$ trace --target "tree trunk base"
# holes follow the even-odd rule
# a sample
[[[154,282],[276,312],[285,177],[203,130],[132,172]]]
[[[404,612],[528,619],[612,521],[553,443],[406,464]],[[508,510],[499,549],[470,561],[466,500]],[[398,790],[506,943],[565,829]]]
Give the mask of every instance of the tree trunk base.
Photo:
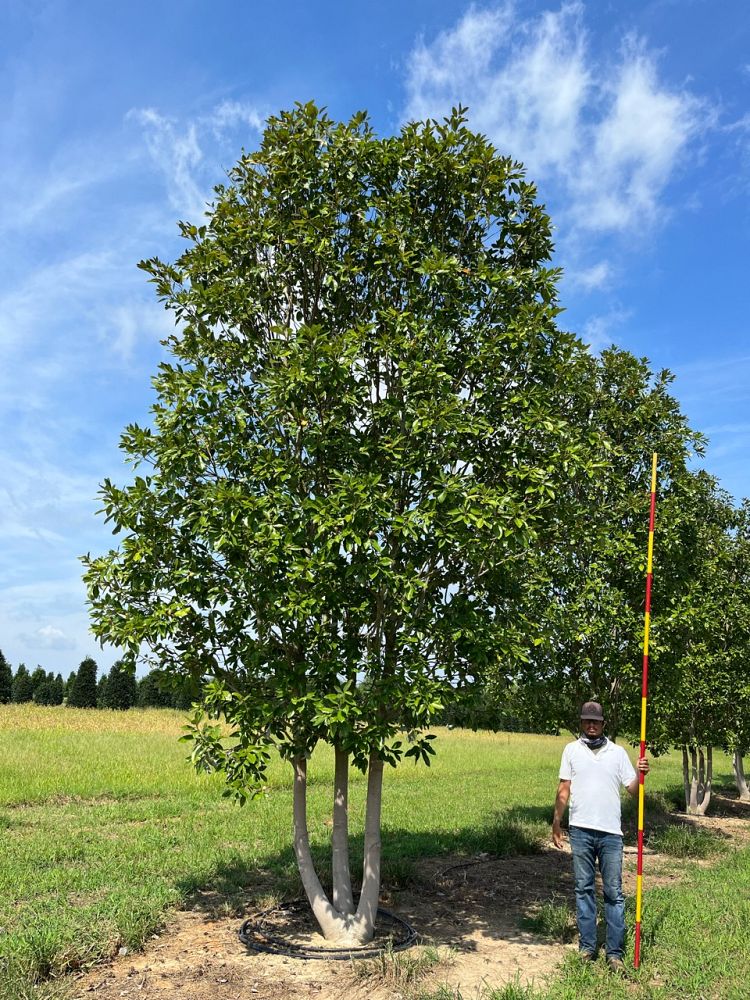
[[[750,802],[750,788],[745,777],[743,759],[742,754],[735,750],[733,757],[733,770],[739,798],[740,802]]]

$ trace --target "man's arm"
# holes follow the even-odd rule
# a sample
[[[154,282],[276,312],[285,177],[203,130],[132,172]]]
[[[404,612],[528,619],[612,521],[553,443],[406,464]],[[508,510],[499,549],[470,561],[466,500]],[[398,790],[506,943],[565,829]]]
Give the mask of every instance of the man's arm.
[[[639,784],[640,784],[639,775],[636,773],[636,777],[626,786],[627,790],[631,796],[636,797],[638,796]],[[637,761],[636,768],[638,772],[643,772],[644,776],[649,773],[650,767],[648,759],[644,756]]]
[[[552,828],[552,838],[554,845],[558,848],[562,848],[564,843],[562,834],[561,825],[562,818],[569,801],[571,781],[561,779],[559,783],[555,804]]]

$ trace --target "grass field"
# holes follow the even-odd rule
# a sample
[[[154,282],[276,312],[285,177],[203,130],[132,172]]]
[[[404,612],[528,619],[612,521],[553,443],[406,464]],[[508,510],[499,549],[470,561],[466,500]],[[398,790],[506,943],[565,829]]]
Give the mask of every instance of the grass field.
[[[0,857],[0,1000],[64,996],[65,972],[112,953],[121,946],[138,947],[172,908],[188,902],[198,890],[215,889],[231,908],[239,892],[250,886],[260,895],[296,891],[296,871],[291,852],[291,768],[277,761],[270,770],[268,795],[242,809],[223,798],[220,778],[196,775],[185,761],[185,747],[177,742],[183,717],[167,710],[109,712],[27,706],[0,706],[0,825],[3,847]],[[414,859],[446,853],[523,853],[547,836],[563,738],[440,731],[435,762],[430,769],[409,764],[386,774],[383,819],[384,878],[397,883],[407,877]],[[569,966],[554,997],[573,998],[595,991],[602,1000],[633,995],[632,988],[656,990],[634,994],[645,998],[734,997],[732,970],[750,961],[749,935],[740,933],[739,917],[750,927],[750,855],[741,852],[696,875],[694,887],[652,893],[653,949],[659,956],[660,984],[628,986],[597,979],[601,971]],[[327,861],[332,773],[332,757],[322,750],[311,763],[309,812],[312,843],[323,864]],[[650,793],[679,800],[682,772],[676,755],[658,760],[649,778]],[[352,829],[356,852],[361,843],[364,780],[355,774],[351,793]],[[696,975],[694,957],[699,938],[703,988],[721,982],[724,993],[686,991]],[[729,760],[718,758],[718,783],[731,781]],[[724,920],[727,890],[734,893],[729,923]]]

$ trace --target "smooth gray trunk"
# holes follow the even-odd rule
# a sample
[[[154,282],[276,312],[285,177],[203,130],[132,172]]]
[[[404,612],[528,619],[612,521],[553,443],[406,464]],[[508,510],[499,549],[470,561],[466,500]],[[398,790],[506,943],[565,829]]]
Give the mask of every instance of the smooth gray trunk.
[[[705,815],[710,804],[712,788],[712,750],[710,746],[705,749],[691,744],[690,748],[683,746],[683,774],[686,796],[686,810],[688,814],[697,815]],[[688,774],[688,750],[690,757],[690,768]]]
[[[372,754],[369,762],[362,889],[358,906],[355,913],[349,875],[347,802],[348,758],[342,760],[337,751],[334,802],[333,865],[334,905],[328,898],[315,871],[310,849],[306,814],[307,762],[303,756],[294,759],[294,849],[302,882],[311,908],[325,938],[340,945],[359,945],[368,943],[373,938],[380,887],[380,827],[382,792],[383,762]]]
[[[362,887],[356,918],[362,937],[363,942],[371,940],[373,935],[379,897],[381,874],[381,839],[380,835],[383,767],[383,761],[371,754],[369,763],[364,848]]]
[[[740,800],[744,802],[750,802],[750,789],[747,783],[744,771],[743,758],[742,753],[735,750],[733,754],[733,770]]]
[[[346,922],[330,903],[315,870],[310,850],[306,811],[307,774],[307,760],[303,757],[296,757],[293,762],[294,770],[293,820],[294,828],[294,848],[301,879],[310,905],[326,939],[337,940],[346,935],[347,928]]]
[[[348,818],[348,794],[349,754],[337,747],[335,747],[335,767],[332,842],[332,872],[333,906],[340,914],[353,915],[355,910],[351,883],[349,863]]]
[[[682,757],[683,777],[685,804],[686,811],[689,811],[691,790],[690,765],[688,753],[688,749],[686,745],[682,745]]]

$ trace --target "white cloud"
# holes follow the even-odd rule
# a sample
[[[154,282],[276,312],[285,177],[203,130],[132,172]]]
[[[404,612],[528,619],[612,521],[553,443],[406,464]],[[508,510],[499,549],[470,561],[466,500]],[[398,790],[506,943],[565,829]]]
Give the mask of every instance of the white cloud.
[[[673,173],[679,169],[681,155],[688,142],[698,133],[703,118],[700,101],[685,92],[671,92],[659,84],[655,60],[637,39],[629,39],[624,46],[621,63],[611,84],[601,88],[608,99],[608,113],[591,129],[593,154],[571,185],[580,203],[586,205],[591,228],[620,229],[637,224],[640,219],[653,220],[660,209],[660,198]]]
[[[613,271],[611,264],[605,260],[594,265],[576,270],[567,269],[565,275],[565,280],[574,287],[581,288],[587,291],[598,290],[604,288],[612,281]]]
[[[42,649],[62,651],[67,650],[74,649],[76,645],[75,641],[68,636],[64,631],[51,625],[38,628],[32,636],[24,635],[20,637],[30,646]]]
[[[616,343],[614,331],[628,320],[630,314],[627,310],[613,309],[606,313],[593,316],[586,322],[581,333],[581,337],[593,351],[599,351]]]
[[[196,123],[190,123],[184,131],[178,130],[176,123],[153,109],[133,109],[127,116],[142,125],[149,154],[166,179],[169,200],[174,209],[185,214],[190,219],[200,219],[204,213],[209,194],[202,189],[197,179],[198,171],[203,155],[198,139]]]
[[[236,160],[241,143],[237,141],[239,132],[246,133],[248,129],[258,133],[263,128],[263,115],[252,105],[245,102],[225,100],[206,114],[185,122],[180,122],[152,108],[130,110],[126,118],[142,126],[149,155],[167,182],[167,191],[170,204],[185,219],[196,222],[202,219],[217,181],[216,170],[218,159],[223,154],[227,155],[229,165]],[[204,155],[204,146],[210,145],[210,156]]]
[[[441,33],[430,47],[421,42],[411,56],[409,71],[409,88],[411,95],[409,113],[419,118],[429,112],[430,93],[441,87],[454,87],[459,80],[481,86],[487,78],[494,49],[512,30],[512,12],[509,4],[492,10],[478,10],[473,6],[453,30]]]
[[[255,131],[263,130],[264,118],[255,107],[245,102],[227,100],[218,105],[208,117],[208,123],[213,129],[215,137],[219,138],[229,129],[235,128],[241,125],[248,126]]]
[[[638,38],[626,38],[617,57],[600,60],[594,56],[583,24],[584,6],[574,1],[525,21],[512,1],[490,9],[471,7],[458,24],[429,43],[421,41],[412,53],[408,65],[406,118],[440,117],[456,104],[469,105],[472,125],[488,134],[501,150],[523,160],[532,179],[558,185],[571,228],[583,231],[621,231],[653,222],[661,212],[664,189],[677,172],[686,147],[708,122],[707,107],[682,87],[671,88],[659,79],[657,56]]]

